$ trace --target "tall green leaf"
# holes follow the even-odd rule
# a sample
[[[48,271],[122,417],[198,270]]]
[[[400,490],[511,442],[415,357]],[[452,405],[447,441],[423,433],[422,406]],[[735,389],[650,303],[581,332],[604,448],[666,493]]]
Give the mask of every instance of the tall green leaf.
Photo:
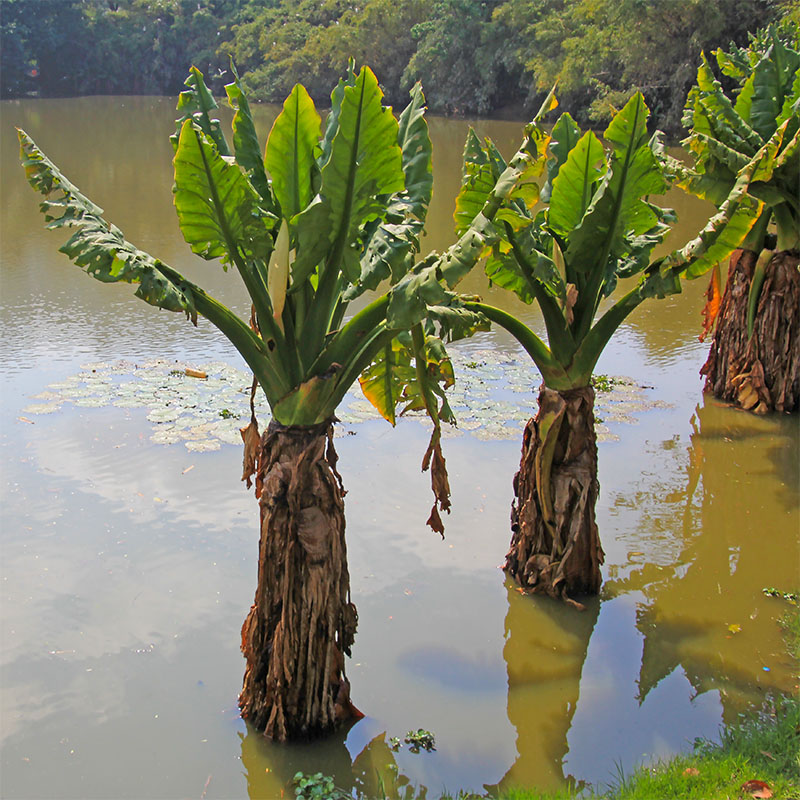
[[[230,65],[235,79],[225,87],[230,106],[236,111],[232,121],[234,153],[236,161],[245,171],[254,187],[259,194],[266,209],[273,213],[277,211],[269,180],[265,172],[263,158],[248,100],[243,91],[238,74],[233,64]]]
[[[402,191],[405,185],[405,178],[402,167],[402,152],[398,143],[398,124],[390,110],[382,105],[383,96],[374,73],[368,67],[362,67],[354,86],[345,86],[340,112],[338,129],[332,141],[330,159],[323,167],[321,192],[328,202],[331,225],[331,239],[348,283],[357,281],[360,273],[358,256],[350,245],[356,240],[360,227],[372,219],[380,218],[385,210],[378,196]]]
[[[423,228],[432,192],[432,146],[425,117],[425,99],[420,86],[416,84],[410,92],[411,100],[400,116],[398,122],[398,141],[402,154],[402,166],[405,177],[405,190],[387,198],[385,219],[376,223],[365,232],[366,246],[361,261],[360,279],[345,292],[345,300],[351,300],[367,290],[376,288],[384,280],[391,277],[394,284],[412,267],[414,254],[419,251],[419,237]]]
[[[549,202],[553,183],[562,165],[566,161],[567,157],[577,143],[581,136],[581,130],[569,114],[565,112],[559,118],[551,131],[549,148],[552,158],[548,160],[547,169],[547,179],[541,190],[541,198],[543,202]]]
[[[564,236],[578,226],[591,201],[597,181],[601,178],[606,169],[604,148],[597,137],[590,131],[577,141],[568,153],[553,182],[549,207],[547,214],[548,223],[554,232]]]
[[[260,197],[236,164],[224,159],[192,120],[186,120],[182,126],[174,162],[175,175],[174,198],[181,230],[192,251],[206,259],[222,258],[224,264],[243,259],[267,259],[272,249],[271,225],[276,219],[260,208]]]
[[[185,82],[188,89],[180,93],[177,108],[180,117],[176,120],[177,128],[176,133],[170,137],[174,149],[177,150],[180,132],[186,120],[192,119],[209,138],[213,141],[220,154],[227,156],[231,154],[226,140],[222,132],[219,120],[211,117],[212,112],[216,110],[218,106],[213,96],[205,84],[202,73],[193,65]]]
[[[275,121],[269,136],[266,151],[266,166],[273,179],[273,190],[280,205],[284,217],[289,221],[307,207],[314,193],[312,186],[312,176],[317,169],[316,158],[321,126],[321,119],[306,89],[298,83],[284,102],[282,111]]]
[[[773,32],[771,46],[753,70],[753,88],[749,122],[765,141],[775,130],[782,113],[785,98],[791,93],[793,84],[800,69],[800,54],[786,47]]]
[[[613,149],[608,171],[582,220],[569,237],[565,256],[568,263],[579,272],[596,274],[605,267],[608,258],[616,258],[626,253],[628,236],[643,234],[658,224],[658,217],[643,196],[662,193],[666,188],[666,182],[652,149],[648,145],[646,122],[649,113],[641,93],[637,93],[614,118],[605,132],[605,137]]]

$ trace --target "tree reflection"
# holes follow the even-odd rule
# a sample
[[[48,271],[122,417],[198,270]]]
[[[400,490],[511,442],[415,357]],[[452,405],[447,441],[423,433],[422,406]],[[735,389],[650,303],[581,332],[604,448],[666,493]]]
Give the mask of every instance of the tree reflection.
[[[426,800],[427,787],[413,785],[410,779],[399,771],[394,754],[386,740],[385,732],[375,736],[353,760],[345,744],[347,731],[338,731],[332,736],[305,744],[279,744],[271,742],[248,726],[247,734],[240,734],[242,763],[245,769],[249,800],[270,800],[283,797],[294,798],[293,776],[298,772],[309,774],[321,773],[333,778],[337,787],[358,797],[384,797],[388,800]]]
[[[600,604],[596,597],[585,600],[586,610],[580,613],[565,604],[544,597],[523,595],[512,581],[506,581],[509,607],[506,618],[504,657],[507,665],[508,681],[508,716],[517,731],[517,758],[498,785],[503,790],[517,786],[536,787],[543,790],[561,788],[564,783],[563,762],[568,750],[567,737],[579,698],[581,675],[591,635],[598,617]]]

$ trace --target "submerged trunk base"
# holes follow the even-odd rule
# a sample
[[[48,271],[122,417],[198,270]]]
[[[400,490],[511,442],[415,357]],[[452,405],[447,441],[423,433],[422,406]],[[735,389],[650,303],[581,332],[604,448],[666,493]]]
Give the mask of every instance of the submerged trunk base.
[[[244,718],[269,738],[279,741],[307,739],[330,732],[345,722],[362,716],[350,701],[344,662],[353,642],[357,623],[356,607],[350,602],[345,540],[344,491],[336,467],[332,422],[312,427],[284,427],[273,421],[256,446],[256,494],[260,501],[260,530],[258,584],[254,602],[242,628],[242,650],[247,662],[239,704]]]
[[[706,376],[704,390],[721,399],[758,414],[765,414],[771,411],[795,412],[800,409],[800,258],[796,252],[783,251],[776,253],[767,267],[756,310],[753,337],[748,337],[747,324],[748,300],[758,255],[749,250],[737,250],[731,258],[728,277],[708,358],[700,373]]]
[[[596,594],[600,589],[603,554],[595,521],[595,506],[598,494],[596,437],[594,427],[594,389],[587,387],[560,393],[541,385],[538,401],[539,408],[536,417],[528,422],[524,433],[520,468],[514,480],[515,499],[511,514],[512,538],[504,569],[528,592],[545,594],[582,607],[574,598],[579,595]]]

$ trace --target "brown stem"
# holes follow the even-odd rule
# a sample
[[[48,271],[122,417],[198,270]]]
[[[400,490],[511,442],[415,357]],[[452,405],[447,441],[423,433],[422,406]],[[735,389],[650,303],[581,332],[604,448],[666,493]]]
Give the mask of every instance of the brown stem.
[[[343,488],[337,471],[331,420],[313,427],[283,426],[273,421],[262,437],[256,488],[260,501],[261,534],[259,548],[258,585],[255,600],[242,629],[242,649],[247,663],[239,703],[243,717],[269,738],[280,741],[304,739],[330,732],[346,721],[363,717],[350,701],[343,659],[350,653],[357,625],[356,607],[350,602],[346,554]]]
[[[520,468],[514,480],[515,497],[511,515],[513,536],[504,568],[523,588],[535,593],[542,593],[583,607],[573,599],[577,595],[598,593],[601,581],[600,566],[604,560],[595,519],[595,506],[599,490],[597,475],[597,453],[593,411],[594,391],[590,386],[561,392],[541,386],[538,401],[539,407],[536,417],[528,422],[524,433]]]
[[[770,411],[797,412],[800,408],[800,260],[796,252],[782,251],[775,254],[766,269],[766,275],[760,291],[752,338],[748,336],[747,321],[748,298],[758,255],[750,250],[738,250],[732,255],[716,328],[707,360],[700,372],[706,379],[704,390],[755,413],[764,414]]]

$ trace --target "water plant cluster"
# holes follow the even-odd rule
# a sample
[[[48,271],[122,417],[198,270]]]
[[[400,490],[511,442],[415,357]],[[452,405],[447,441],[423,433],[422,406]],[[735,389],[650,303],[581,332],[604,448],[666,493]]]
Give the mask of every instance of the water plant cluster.
[[[124,360],[84,363],[78,373],[47,385],[43,391],[31,396],[21,412],[31,415],[44,415],[56,412],[69,404],[79,408],[115,407],[125,409],[143,409],[152,425],[150,440],[157,445],[183,444],[190,452],[216,451],[223,445],[242,445],[240,430],[249,421],[251,377],[246,371],[220,361],[192,364],[161,359],[145,359],[135,363]],[[513,354],[487,349],[463,351],[453,347],[451,356],[458,379],[448,393],[458,425],[443,428],[443,436],[450,437],[467,433],[481,440],[515,440],[529,417],[531,401],[535,387],[531,371]],[[654,398],[648,388],[624,376],[596,376],[597,441],[619,440],[614,424],[636,424],[640,413],[669,406],[665,401]],[[337,435],[360,423],[381,418],[357,387],[352,387],[337,411]],[[254,400],[257,417],[265,421],[270,417],[269,405],[259,393]],[[430,426],[427,415],[411,411],[408,418]],[[186,374],[194,369],[207,377],[199,378]]]

